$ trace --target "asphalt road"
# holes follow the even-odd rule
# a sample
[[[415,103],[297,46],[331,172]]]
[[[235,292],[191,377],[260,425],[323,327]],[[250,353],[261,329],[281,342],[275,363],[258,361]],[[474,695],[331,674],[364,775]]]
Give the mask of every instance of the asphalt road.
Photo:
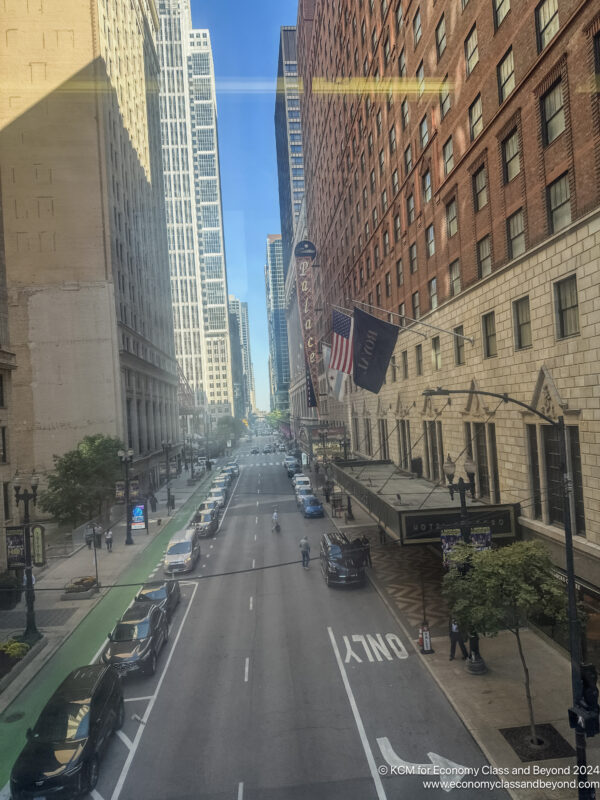
[[[457,769],[481,767],[486,760],[369,583],[363,588],[326,588],[318,563],[319,535],[330,527],[330,520],[304,520],[296,509],[291,485],[281,464],[284,454],[250,456],[248,444],[239,455],[241,470],[217,537],[206,542],[196,570],[182,586],[182,602],[173,620],[169,643],[162,651],[156,676],[125,682],[127,720],[103,760],[95,800],[342,800],[449,797],[441,787],[426,787],[423,782],[440,779],[433,770],[450,770],[442,779],[459,780]],[[503,792],[476,787],[451,790],[462,799],[507,797]],[[305,531],[311,543],[313,560],[308,571],[301,568],[298,542]],[[271,532],[271,514],[277,505],[282,532]]]

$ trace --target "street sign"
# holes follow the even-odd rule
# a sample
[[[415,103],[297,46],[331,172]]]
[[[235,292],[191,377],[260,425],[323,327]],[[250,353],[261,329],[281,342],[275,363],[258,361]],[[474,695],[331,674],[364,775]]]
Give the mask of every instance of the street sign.
[[[132,479],[129,483],[129,497],[130,501],[135,501],[139,498],[140,494],[139,479]]]
[[[7,565],[7,569],[16,569],[25,568],[26,564],[25,551],[25,535],[23,526],[11,526],[6,528]]]
[[[307,258],[311,260],[314,260],[316,256],[316,249],[315,244],[308,240],[301,240],[296,246],[294,250],[294,256],[297,258]]]
[[[45,553],[45,528],[41,525],[35,525],[31,527],[31,535],[32,557],[33,564],[38,567],[44,566],[46,562]]]

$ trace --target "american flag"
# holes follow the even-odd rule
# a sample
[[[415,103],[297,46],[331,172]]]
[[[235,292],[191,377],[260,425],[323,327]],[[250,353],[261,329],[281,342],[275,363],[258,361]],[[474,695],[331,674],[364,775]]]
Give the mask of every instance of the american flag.
[[[331,358],[329,368],[350,374],[353,367],[353,318],[343,313],[333,310],[333,330]]]

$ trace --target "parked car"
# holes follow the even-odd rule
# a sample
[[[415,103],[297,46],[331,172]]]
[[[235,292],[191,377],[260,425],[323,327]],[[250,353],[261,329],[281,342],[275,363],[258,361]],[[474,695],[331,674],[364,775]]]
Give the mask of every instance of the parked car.
[[[300,485],[307,486],[309,489],[311,486],[311,482],[309,477],[301,473],[296,473],[292,478],[292,485],[297,489]]]
[[[296,503],[299,509],[301,509],[304,498],[313,494],[313,489],[309,486],[304,486],[302,485],[297,487],[295,492],[296,496]]]
[[[302,471],[300,466],[297,464],[293,464],[295,465],[289,466],[287,471],[288,477],[293,479],[295,475],[301,474]]]
[[[229,461],[225,467],[225,471],[229,471],[234,475],[232,476],[236,477],[239,475],[239,467],[238,463],[234,461]]]
[[[254,455],[259,454],[260,452],[259,448],[255,447],[251,449],[250,453]]]
[[[224,508],[226,504],[226,495],[221,489],[217,488],[211,488],[208,499],[216,500],[218,504],[219,508]]]
[[[272,449],[270,445],[266,445],[263,450],[263,454],[270,454],[272,451]]]
[[[174,612],[180,601],[181,597],[179,582],[175,580],[153,581],[143,585],[136,597],[136,601],[145,602],[151,602],[159,606],[166,614],[169,621],[172,617]]]
[[[200,516],[203,512],[212,510],[216,510],[218,513],[219,507],[218,502],[213,499],[207,499],[200,504],[194,517],[192,521],[196,521],[196,518]]]
[[[321,538],[320,549],[320,561],[322,573],[328,586],[335,584],[363,584],[365,580],[364,553],[363,548],[351,543],[345,534],[336,531],[323,534]]]
[[[74,669],[58,687],[42,711],[33,728],[27,730],[27,742],[11,770],[10,787],[12,800],[27,800],[47,797],[74,798],[94,790],[99,777],[99,764],[111,734],[122,727],[125,713],[121,683],[115,669],[103,664],[94,664]]]
[[[227,498],[229,486],[229,483],[226,478],[219,478],[212,484],[211,489],[211,494],[213,490],[217,490],[223,493]]]
[[[103,663],[111,664],[121,675],[137,672],[152,675],[156,670],[158,654],[168,639],[168,622],[166,612],[157,605],[148,603],[135,603],[127,609],[109,636],[109,642],[102,654]]]
[[[324,517],[324,509],[322,504],[318,498],[310,493],[302,498],[300,510],[305,518],[311,518]]]
[[[172,537],[168,545],[164,558],[163,566],[166,573],[177,573],[189,571],[193,569],[201,555],[200,543],[198,537],[193,529],[187,529],[176,534]]]
[[[210,510],[202,513],[199,520],[194,522],[194,527],[197,534],[201,537],[211,537],[217,534],[218,528],[218,514],[216,510]]]

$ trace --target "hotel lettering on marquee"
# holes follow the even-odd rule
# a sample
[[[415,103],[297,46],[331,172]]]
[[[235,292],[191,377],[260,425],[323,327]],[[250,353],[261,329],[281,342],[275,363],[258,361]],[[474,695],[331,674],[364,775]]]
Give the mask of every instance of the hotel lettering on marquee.
[[[294,251],[295,258],[297,294],[304,347],[305,357],[315,391],[316,396],[318,393],[318,342],[316,336],[316,330],[314,314],[314,296],[312,267],[316,254],[316,248],[311,242],[304,240],[298,243]]]

